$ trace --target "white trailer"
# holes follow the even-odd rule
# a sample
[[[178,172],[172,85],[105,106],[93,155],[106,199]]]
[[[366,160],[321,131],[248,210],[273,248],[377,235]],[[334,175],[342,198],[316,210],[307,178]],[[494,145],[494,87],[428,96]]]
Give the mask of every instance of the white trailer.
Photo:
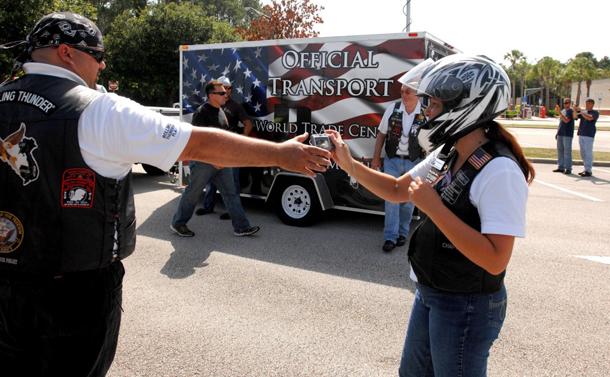
[[[203,88],[208,81],[225,75],[233,83],[232,98],[243,105],[252,120],[255,136],[269,140],[282,141],[306,131],[312,134],[323,133],[325,129],[334,129],[340,132],[356,158],[365,163],[371,163],[378,125],[386,107],[400,99],[400,86],[396,80],[414,66],[427,58],[437,59],[456,52],[454,47],[425,32],[282,40],[254,41],[217,44],[180,46],[180,80],[181,114],[185,120],[206,100]],[[271,203],[279,217],[287,224],[300,226],[311,225],[324,210],[332,208],[343,210],[383,214],[383,201],[350,178],[335,165],[326,172],[311,178],[273,168],[261,169],[241,169],[242,195],[265,199]]]

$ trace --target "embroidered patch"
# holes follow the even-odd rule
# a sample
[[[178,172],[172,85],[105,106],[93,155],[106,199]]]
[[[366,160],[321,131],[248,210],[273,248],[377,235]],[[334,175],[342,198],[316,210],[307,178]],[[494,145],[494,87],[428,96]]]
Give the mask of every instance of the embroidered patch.
[[[455,204],[457,200],[462,193],[464,189],[469,182],[470,181],[466,174],[461,171],[459,171],[449,185],[443,189],[441,196],[445,201],[451,204]]]
[[[33,155],[33,151],[38,147],[36,140],[30,137],[26,137],[26,127],[25,123],[21,123],[19,129],[6,137],[5,139],[0,138],[0,160],[9,165],[12,169],[22,180],[23,187],[39,178],[39,169],[38,164]]]
[[[24,229],[20,220],[14,214],[4,211],[0,211],[0,254],[6,254],[15,251],[22,243],[24,235]],[[17,260],[9,258],[2,257],[0,261],[2,262],[16,264]]]
[[[468,161],[475,169],[479,170],[489,161],[493,158],[489,153],[488,153],[479,147],[468,159]]]
[[[62,178],[62,191],[61,206],[64,208],[92,208],[95,190],[95,185],[96,179],[95,174],[92,170],[85,168],[72,168],[64,171]]]

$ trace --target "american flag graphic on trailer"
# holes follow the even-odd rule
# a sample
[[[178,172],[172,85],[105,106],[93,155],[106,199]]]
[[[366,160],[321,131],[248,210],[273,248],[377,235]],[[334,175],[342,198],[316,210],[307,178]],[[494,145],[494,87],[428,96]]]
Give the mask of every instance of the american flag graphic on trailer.
[[[400,97],[400,87],[395,80],[425,58],[424,38],[408,39],[403,38],[352,42],[303,43],[288,45],[269,44],[250,47],[239,43],[219,45],[191,46],[182,52],[182,103],[185,113],[192,112],[206,100],[203,88],[208,81],[223,76],[229,77],[233,85],[233,99],[243,104],[246,110],[253,119],[256,132],[280,133],[288,137],[303,131],[321,133],[325,127],[339,130],[346,139],[370,138],[374,135],[385,108]]]

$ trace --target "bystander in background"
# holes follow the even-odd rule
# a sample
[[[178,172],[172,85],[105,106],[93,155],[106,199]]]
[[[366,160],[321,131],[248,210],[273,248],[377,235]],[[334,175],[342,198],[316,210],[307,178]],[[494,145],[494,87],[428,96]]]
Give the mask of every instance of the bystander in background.
[[[596,129],[596,123],[599,117],[599,112],[592,109],[595,102],[592,98],[587,98],[585,102],[585,109],[581,110],[577,105],[576,110],[577,116],[580,121],[577,134],[579,137],[580,154],[584,165],[584,170],[578,174],[583,177],[588,177],[592,176],[593,152],[593,146]]]

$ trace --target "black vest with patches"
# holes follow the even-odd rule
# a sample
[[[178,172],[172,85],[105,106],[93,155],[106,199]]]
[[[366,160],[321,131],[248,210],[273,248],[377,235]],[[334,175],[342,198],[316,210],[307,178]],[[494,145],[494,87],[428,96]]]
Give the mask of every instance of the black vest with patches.
[[[403,123],[402,118],[403,112],[399,110],[401,104],[401,100],[395,103],[392,114],[388,120],[388,130],[385,142],[385,149],[386,155],[390,158],[396,157],[403,131]],[[416,114],[410,129],[408,139],[408,158],[412,161],[422,158],[425,154],[418,141],[418,134],[421,127],[425,122],[425,117],[422,111],[420,114]]]
[[[99,93],[67,79],[41,75],[27,75],[0,87],[0,136],[2,144],[0,166],[1,193],[0,198],[0,275],[5,271],[22,272],[36,274],[50,274],[97,269],[130,255],[135,247],[135,212],[131,182],[131,173],[121,180],[106,178],[94,172],[83,160],[78,141],[78,121],[82,112]]]
[[[501,288],[505,272],[498,275],[492,275],[471,261],[455,248],[454,246],[428,217],[421,213],[423,218],[412,235],[409,245],[409,260],[420,284],[448,292],[463,293],[489,293],[496,292]],[[443,185],[446,181],[442,180],[435,186],[443,202],[454,214],[467,224],[478,231],[482,230],[477,208],[470,203],[469,194],[472,183],[484,166],[494,158],[501,156],[508,157],[516,161],[512,153],[504,144],[489,142],[476,150],[456,173],[449,184]]]

